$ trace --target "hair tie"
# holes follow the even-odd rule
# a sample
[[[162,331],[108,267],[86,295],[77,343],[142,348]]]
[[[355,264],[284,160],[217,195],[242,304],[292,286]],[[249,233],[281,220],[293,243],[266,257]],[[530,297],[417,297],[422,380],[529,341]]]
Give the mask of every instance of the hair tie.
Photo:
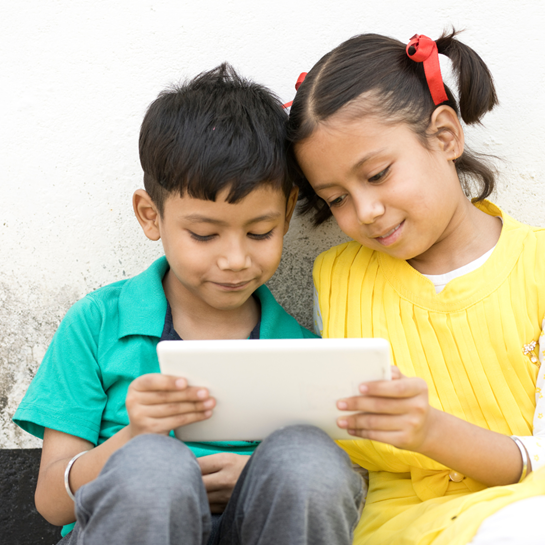
[[[307,74],[306,72],[302,72],[299,76],[295,84],[295,87],[296,91],[297,91],[305,79],[305,78]],[[283,105],[283,108],[286,109],[291,107],[293,103],[293,99],[292,101],[288,102]]]
[[[437,43],[426,36],[415,34],[410,40],[406,48],[406,52],[410,59],[416,62],[423,62],[425,75],[432,98],[436,106],[444,102],[449,100],[447,96],[442,78],[439,61]]]

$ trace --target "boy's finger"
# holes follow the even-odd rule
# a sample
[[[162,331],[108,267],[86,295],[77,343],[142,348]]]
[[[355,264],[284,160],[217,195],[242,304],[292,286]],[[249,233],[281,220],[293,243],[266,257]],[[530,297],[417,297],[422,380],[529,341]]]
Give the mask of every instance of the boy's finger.
[[[210,398],[208,390],[204,388],[196,387],[189,387],[182,390],[163,390],[141,391],[136,392],[138,403],[146,405],[151,405],[167,403],[184,402],[192,402],[205,401]]]
[[[213,409],[215,405],[215,400],[211,399],[204,402],[200,402],[194,403],[190,402],[158,404],[145,406],[145,412],[146,417],[160,419],[169,417],[197,412],[205,412]]]
[[[164,375],[159,373],[144,374],[137,378],[131,383],[131,387],[138,391],[174,390],[181,390],[187,388],[187,381],[185,378],[168,375]]]
[[[203,412],[196,412],[186,413],[159,419],[150,419],[148,420],[151,433],[159,433],[162,431],[168,431],[196,422],[205,420],[211,417],[213,412],[210,410]]]
[[[225,461],[224,457],[221,453],[212,455],[204,456],[197,459],[203,476],[218,472],[222,470],[225,465]]]

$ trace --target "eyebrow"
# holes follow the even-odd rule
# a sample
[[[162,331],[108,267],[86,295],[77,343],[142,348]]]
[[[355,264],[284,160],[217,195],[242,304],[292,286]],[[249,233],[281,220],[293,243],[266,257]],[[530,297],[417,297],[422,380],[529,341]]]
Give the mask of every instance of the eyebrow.
[[[206,223],[214,225],[223,226],[227,225],[227,222],[210,217],[198,214],[192,214],[184,216],[184,219],[193,223]],[[273,212],[251,219],[244,225],[249,225],[265,221],[271,221],[276,219],[281,216],[281,212]]]
[[[385,149],[380,149],[367,154],[361,158],[350,168],[350,172],[353,172],[359,169],[364,164],[371,159],[385,151]],[[314,191],[318,191],[330,188],[339,185],[333,181],[329,183],[319,184],[314,187]]]

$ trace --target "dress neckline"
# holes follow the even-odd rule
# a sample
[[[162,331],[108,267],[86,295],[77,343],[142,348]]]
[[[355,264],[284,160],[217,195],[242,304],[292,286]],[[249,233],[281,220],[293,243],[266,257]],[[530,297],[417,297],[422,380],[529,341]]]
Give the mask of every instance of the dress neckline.
[[[378,252],[378,262],[382,272],[397,293],[403,298],[422,308],[433,311],[444,312],[460,311],[483,299],[499,287],[506,278],[515,265],[523,249],[522,243],[529,231],[528,227],[521,224],[506,214],[497,206],[487,201],[483,201],[474,205],[484,212],[492,216],[497,216],[502,219],[503,225],[499,240],[492,254],[480,268],[450,281],[440,293],[436,293],[433,283],[404,260],[397,259],[384,253]]]

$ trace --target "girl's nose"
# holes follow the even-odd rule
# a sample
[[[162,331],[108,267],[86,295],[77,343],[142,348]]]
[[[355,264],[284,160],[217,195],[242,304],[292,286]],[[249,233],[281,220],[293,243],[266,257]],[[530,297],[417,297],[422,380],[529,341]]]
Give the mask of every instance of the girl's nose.
[[[360,196],[360,198],[356,198],[353,200],[357,219],[360,225],[371,224],[384,214],[385,208],[381,201],[376,199],[371,199],[367,196]]]

